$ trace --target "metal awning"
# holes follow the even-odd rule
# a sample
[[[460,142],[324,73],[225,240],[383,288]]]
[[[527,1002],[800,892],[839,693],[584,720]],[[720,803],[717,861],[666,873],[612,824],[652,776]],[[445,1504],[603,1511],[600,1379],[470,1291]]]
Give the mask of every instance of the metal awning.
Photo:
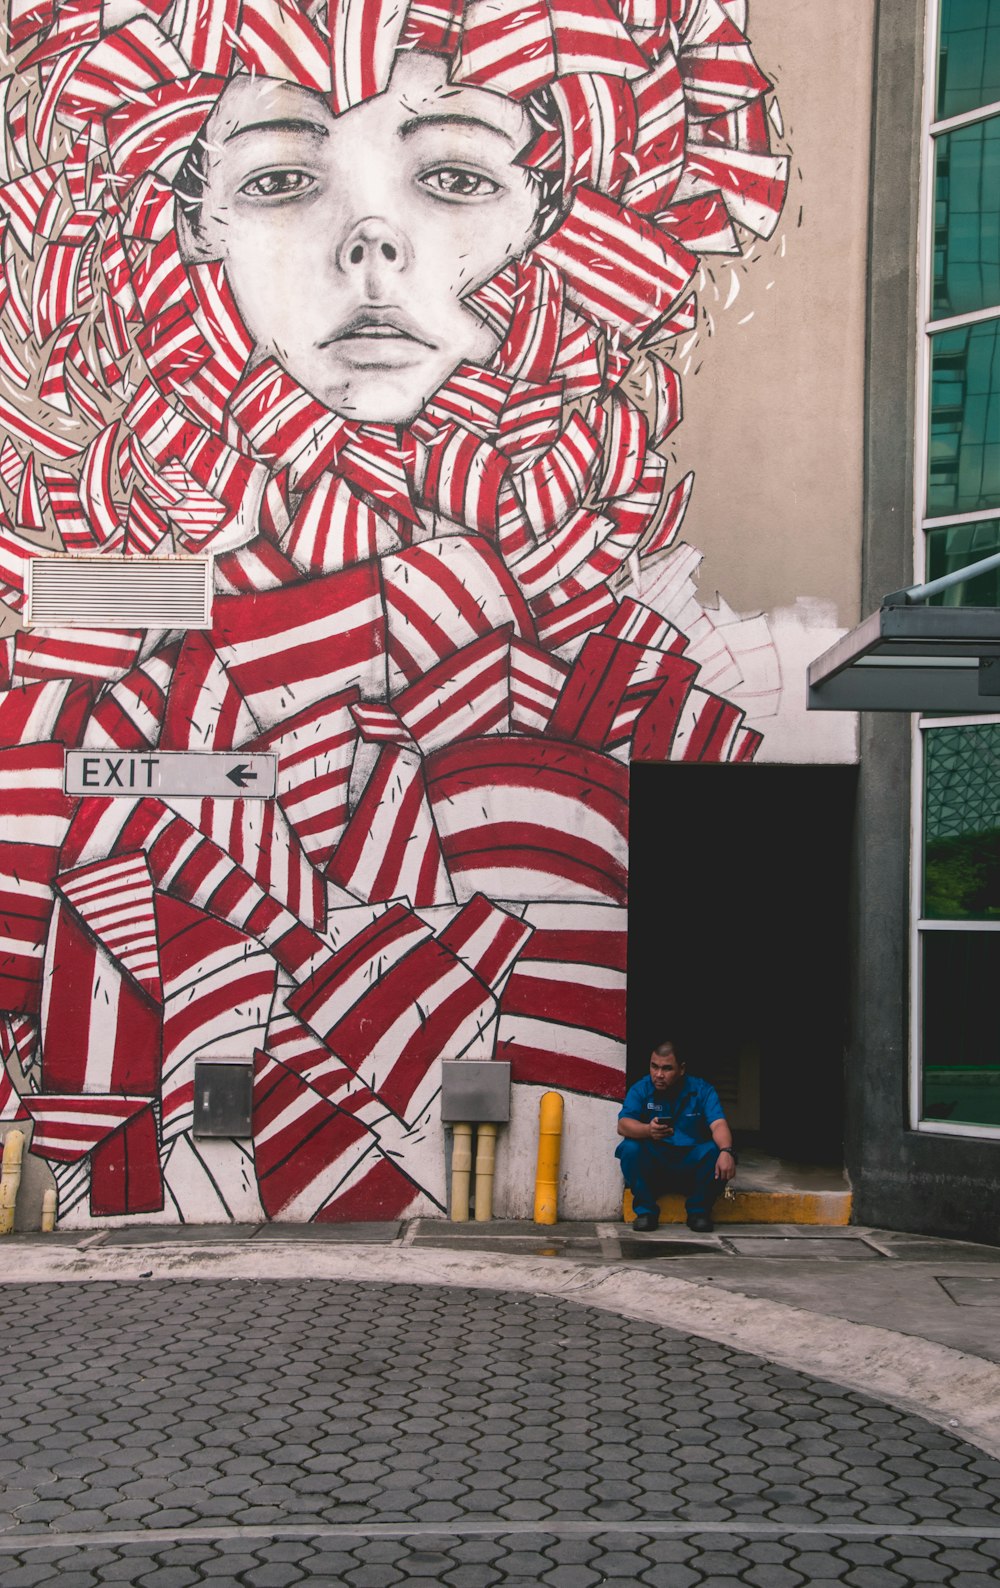
[[[808,669],[808,709],[971,713],[1000,711],[1000,607],[928,606],[920,604],[938,592],[1000,567],[1000,553],[928,583],[895,592],[884,598],[881,607],[814,661]]]

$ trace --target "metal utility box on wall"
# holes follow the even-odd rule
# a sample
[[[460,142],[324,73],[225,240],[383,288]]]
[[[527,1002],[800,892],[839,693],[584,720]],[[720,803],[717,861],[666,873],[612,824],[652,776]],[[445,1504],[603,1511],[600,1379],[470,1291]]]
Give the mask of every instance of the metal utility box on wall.
[[[253,1065],[251,1060],[196,1060],[195,1069],[193,1133],[197,1137],[249,1138],[252,1128]]]
[[[442,1068],[441,1117],[444,1123],[508,1123],[510,1118],[510,1063],[501,1061],[457,1061],[443,1061]]]

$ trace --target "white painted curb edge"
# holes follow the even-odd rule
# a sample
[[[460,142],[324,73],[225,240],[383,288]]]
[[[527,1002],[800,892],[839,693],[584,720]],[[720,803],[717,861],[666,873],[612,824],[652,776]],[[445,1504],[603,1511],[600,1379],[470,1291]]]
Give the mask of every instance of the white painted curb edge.
[[[553,1296],[708,1339],[884,1400],[915,1413],[1000,1459],[1000,1366],[950,1347],[899,1332],[810,1312],[787,1304],[726,1291],[714,1293],[688,1281],[643,1271],[597,1269],[562,1260],[456,1250],[358,1244],[322,1246],[272,1241],[254,1247],[228,1242],[172,1245],[158,1241],[146,1247],[39,1247],[0,1253],[0,1284],[151,1279],[339,1280],[441,1285]]]

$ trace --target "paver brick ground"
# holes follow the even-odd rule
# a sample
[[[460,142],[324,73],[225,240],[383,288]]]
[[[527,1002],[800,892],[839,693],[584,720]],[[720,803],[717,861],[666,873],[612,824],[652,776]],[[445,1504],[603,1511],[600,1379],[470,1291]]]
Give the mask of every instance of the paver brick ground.
[[[726,1347],[551,1297],[358,1282],[168,1280],[23,1287],[5,1308],[5,1397],[0,1406],[0,1580],[5,1588],[96,1588],[102,1584],[279,1588],[301,1582],[355,1588],[422,1582],[470,1588],[509,1584],[586,1588],[592,1583],[651,1584],[658,1588],[810,1588],[827,1583],[845,1588],[986,1588],[1000,1580],[1000,1463],[916,1416]]]

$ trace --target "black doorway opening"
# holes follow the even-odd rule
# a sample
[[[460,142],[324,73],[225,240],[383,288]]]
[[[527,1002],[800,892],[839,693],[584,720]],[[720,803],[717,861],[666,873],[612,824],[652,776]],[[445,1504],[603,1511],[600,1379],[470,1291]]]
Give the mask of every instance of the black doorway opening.
[[[631,766],[628,997],[629,1083],[645,1072],[651,1047],[660,1037],[673,1037],[691,1069],[716,1083],[741,1143],[803,1164],[843,1163],[844,1095],[843,1066],[848,1000],[848,894],[857,769],[839,766],[723,766],[635,763]]]

